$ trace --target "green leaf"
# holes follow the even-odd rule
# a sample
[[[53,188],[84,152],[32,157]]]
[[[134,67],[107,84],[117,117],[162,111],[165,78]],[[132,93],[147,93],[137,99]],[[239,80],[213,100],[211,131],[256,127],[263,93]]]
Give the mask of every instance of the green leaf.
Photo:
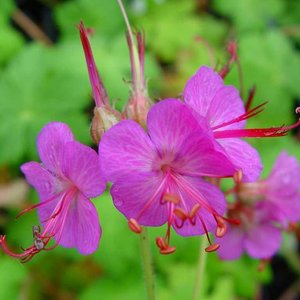
[[[67,2],[63,4],[56,6],[55,11],[56,20],[64,38],[69,38],[79,35],[76,29],[76,25],[82,20],[84,21],[86,26],[94,29],[96,35],[103,36],[107,38],[111,38],[111,36],[121,31],[125,32],[124,22],[117,1],[103,1],[99,2],[98,0],[74,0],[76,1]]]
[[[20,50],[24,43],[24,41],[19,33],[13,29],[9,23],[9,19],[2,13],[4,12],[0,10],[0,37],[1,35],[0,44],[0,67],[6,63],[10,59]]]
[[[194,1],[167,1],[161,4],[157,4],[150,9],[145,16],[140,17],[137,21],[145,30],[147,38],[149,36],[149,45],[152,51],[162,59],[163,61],[170,62],[174,60],[178,52],[189,47],[194,41],[195,36],[200,33],[201,23],[197,16],[194,14],[195,6]]]
[[[245,0],[241,1],[229,0],[225,1],[221,0],[214,0],[213,4],[216,10],[221,13],[231,18],[236,28],[241,31],[245,30],[254,31],[258,31],[266,28],[272,24],[275,20],[277,18],[281,16],[284,6],[283,1],[277,0],[266,0],[262,1],[258,0]]]
[[[0,137],[3,144],[0,155],[0,163],[7,161],[12,162],[16,162],[24,156],[31,158],[36,158],[36,151],[35,140],[38,133],[45,124],[51,121],[59,121],[66,122],[73,130],[78,139],[83,142],[89,141],[88,119],[83,115],[85,107],[89,104],[88,99],[89,88],[86,76],[81,72],[76,70],[78,63],[74,62],[74,58],[80,54],[80,46],[72,45],[72,55],[64,49],[64,45],[54,49],[43,48],[42,46],[34,44],[25,48],[8,67],[6,71],[0,79],[0,99],[1,109],[0,114],[1,124]]]
[[[27,274],[26,270],[23,265],[9,257],[4,257],[2,256],[0,260],[0,299],[17,299],[20,297],[21,289]]]

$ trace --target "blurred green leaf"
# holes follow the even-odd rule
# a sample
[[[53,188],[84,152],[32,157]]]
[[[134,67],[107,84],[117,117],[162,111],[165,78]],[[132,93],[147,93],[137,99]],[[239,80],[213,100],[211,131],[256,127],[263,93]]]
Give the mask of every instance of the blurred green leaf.
[[[94,29],[96,35],[103,36],[110,40],[111,36],[119,32],[125,32],[124,23],[119,6],[118,7],[117,1],[108,1],[88,0],[73,0],[57,6],[55,10],[55,16],[64,38],[74,37],[78,33],[74,30],[81,20],[85,21],[86,26]]]
[[[2,13],[4,12],[0,10],[0,49],[1,49],[0,54],[0,67],[15,55],[21,48],[23,46],[24,42],[20,34],[11,27],[9,23],[9,19]],[[0,9],[1,9],[1,3],[0,5]]]
[[[59,121],[66,122],[73,130],[78,139],[82,141],[89,141],[88,121],[86,117],[83,113],[85,108],[88,104],[87,97],[89,89],[86,77],[75,70],[78,64],[72,64],[76,51],[72,51],[72,55],[68,52],[64,51],[63,47],[51,50],[38,45],[32,45],[27,47],[15,59],[8,67],[6,71],[0,79],[0,97],[1,109],[0,113],[1,121],[0,137],[3,144],[0,155],[0,162],[2,163],[6,161],[15,162],[25,155],[31,158],[36,157],[36,151],[35,140],[38,133],[45,124],[51,121]],[[65,67],[69,62],[69,68]],[[75,45],[73,49],[77,49]]]
[[[241,31],[246,30],[252,31],[256,31],[261,30],[276,23],[276,18],[280,17],[283,11],[284,5],[283,1],[277,0],[266,0],[262,1],[258,0],[245,0],[241,1],[229,0],[225,1],[221,0],[214,0],[213,4],[216,10],[221,13],[231,18],[236,28]]]
[[[14,299],[18,299],[21,295],[22,284],[23,285],[26,278],[27,272],[23,265],[9,257],[4,257],[2,256],[0,260],[0,299],[8,299],[6,300]]]

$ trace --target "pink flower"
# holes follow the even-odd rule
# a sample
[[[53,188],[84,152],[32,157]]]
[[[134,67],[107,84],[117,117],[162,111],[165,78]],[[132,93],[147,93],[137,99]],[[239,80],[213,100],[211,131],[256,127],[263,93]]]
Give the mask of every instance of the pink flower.
[[[41,250],[47,250],[59,245],[68,248],[75,247],[82,254],[86,255],[92,253],[97,249],[101,235],[101,228],[99,223],[97,211],[90,198],[99,196],[105,190],[106,184],[101,171],[97,154],[94,150],[74,140],[73,134],[66,124],[54,122],[45,126],[40,133],[37,140],[37,145],[40,158],[43,163],[31,162],[26,163],[21,166],[22,171],[25,175],[27,180],[37,191],[40,198],[41,202],[33,207],[28,209],[21,213],[22,214],[35,207],[38,207],[39,218],[43,228],[41,233],[34,226],[34,245],[24,250],[23,254],[15,254],[8,249],[5,241],[5,237],[1,236],[1,245],[4,251],[8,254],[26,261],[30,259]],[[53,237],[56,241],[53,247],[45,248]]]
[[[249,205],[238,203],[232,208],[229,211],[229,217],[240,220],[240,225],[229,225],[225,236],[221,238],[216,238],[216,243],[220,243],[220,247],[218,250],[218,255],[225,260],[234,260],[239,258],[245,250],[252,258],[267,259],[274,255],[279,249],[281,241],[281,232],[276,223],[277,219],[276,212],[274,214],[273,206],[264,200],[253,205]]]
[[[222,216],[225,210],[226,203],[223,195],[219,189],[203,180],[201,176],[218,177],[233,176],[235,169],[231,163],[224,154],[222,149],[214,140],[210,131],[204,122],[195,119],[192,113],[185,105],[174,99],[168,99],[155,104],[149,111],[147,119],[148,133],[139,125],[133,121],[128,120],[120,122],[105,133],[99,145],[99,154],[105,177],[113,183],[111,192],[115,206],[129,221],[130,228],[137,233],[141,232],[141,225],[150,226],[160,226],[167,223],[167,232],[165,238],[157,237],[157,243],[161,253],[166,254],[173,252],[175,248],[169,246],[170,230],[171,225],[179,235],[187,236],[204,234],[217,229],[218,235],[223,235],[225,225]],[[215,250],[218,245],[211,245],[207,250]]]
[[[299,125],[299,122],[292,126],[288,127],[281,127],[258,129],[244,129],[247,119],[254,116],[263,110],[264,103],[246,112],[238,91],[234,86],[225,86],[221,76],[208,67],[202,65],[195,75],[188,80],[183,93],[185,103],[187,104],[202,117],[205,117],[209,125],[214,132],[214,136],[225,150],[234,165],[243,172],[243,182],[254,181],[259,178],[262,168],[261,160],[257,151],[251,146],[239,138],[246,137],[275,137],[285,135],[289,129]]]
[[[289,156],[286,152],[282,152],[276,160],[270,175],[266,178],[253,183],[241,183],[238,187],[238,192],[239,198],[244,199],[244,201],[253,201],[264,200],[273,205],[273,210],[277,211],[277,219],[282,225],[286,226],[288,222],[298,222],[300,219],[300,166],[298,161],[294,156]]]
[[[228,217],[240,220],[240,225],[229,225],[226,235],[221,239],[216,240],[221,246],[218,252],[222,259],[236,259],[240,257],[244,250],[252,257],[264,259],[271,257],[280,248],[282,224],[285,228],[289,222],[296,222],[300,220],[300,196],[299,192],[300,186],[300,167],[296,158],[288,155],[286,152],[282,152],[278,157],[268,178],[251,183],[239,183],[234,191],[238,200],[228,211]]]

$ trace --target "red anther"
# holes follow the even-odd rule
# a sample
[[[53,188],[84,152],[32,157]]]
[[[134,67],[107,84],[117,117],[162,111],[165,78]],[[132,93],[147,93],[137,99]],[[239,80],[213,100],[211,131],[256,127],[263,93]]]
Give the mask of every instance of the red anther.
[[[191,218],[195,217],[195,216],[201,207],[200,204],[197,203],[197,205],[196,203],[190,211],[189,214],[189,218]]]
[[[129,228],[134,232],[138,234],[140,234],[142,231],[142,227],[140,225],[135,219],[131,218],[130,220],[129,218],[128,224]]]
[[[163,200],[176,204],[179,204],[180,200],[180,199],[177,195],[169,193],[165,193],[163,197]]]
[[[222,223],[224,224],[218,224],[217,228],[216,229],[216,234],[215,232],[216,237],[222,238],[225,234],[227,230],[227,226],[226,223]]]
[[[160,253],[164,255],[166,255],[174,253],[176,251],[176,247],[172,246],[169,246],[165,249],[160,249]]]
[[[210,245],[207,247],[205,249],[206,252],[213,252],[219,249],[220,245],[221,244],[213,244],[211,245]]]
[[[174,214],[180,219],[184,221],[188,218],[188,214],[181,208],[180,207],[176,207],[173,211]]]
[[[233,178],[235,183],[237,184],[241,182],[242,180],[243,175],[242,170],[239,170],[235,172]]]
[[[156,244],[160,250],[167,249],[169,247],[164,238],[160,237],[157,237],[156,240]]]

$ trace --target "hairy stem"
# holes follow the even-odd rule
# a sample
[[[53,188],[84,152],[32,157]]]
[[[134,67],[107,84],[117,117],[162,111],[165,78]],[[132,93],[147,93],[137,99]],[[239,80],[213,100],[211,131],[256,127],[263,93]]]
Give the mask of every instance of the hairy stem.
[[[207,254],[205,251],[205,249],[207,245],[207,241],[204,235],[200,237],[200,241],[199,254],[197,269],[195,279],[193,294],[192,299],[195,300],[199,300],[201,295],[201,289],[203,288],[204,276],[206,262]]]
[[[148,235],[146,227],[145,229],[144,227],[140,235],[141,251],[143,268],[144,272],[144,277],[147,295],[147,299],[150,300],[154,300],[155,298],[155,284],[153,268],[151,252],[150,252]]]

